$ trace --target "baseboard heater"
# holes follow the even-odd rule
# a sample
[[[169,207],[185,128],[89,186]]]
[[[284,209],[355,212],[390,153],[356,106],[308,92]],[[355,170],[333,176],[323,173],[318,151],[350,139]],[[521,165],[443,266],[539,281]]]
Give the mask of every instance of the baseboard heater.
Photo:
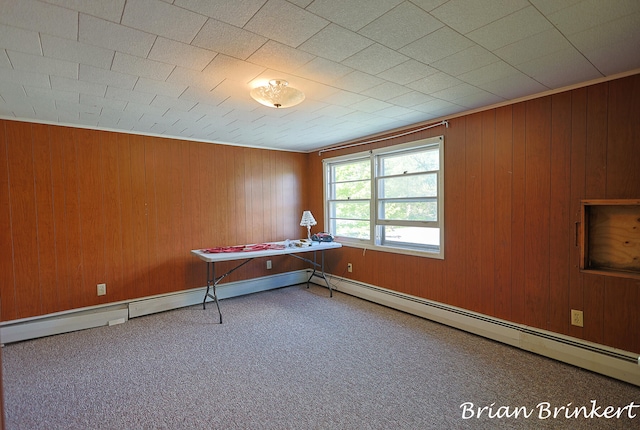
[[[331,282],[335,290],[376,303],[475,334],[601,374],[640,386],[640,355],[567,336],[507,321],[437,302],[336,276],[331,276]]]
[[[35,317],[9,321],[0,323],[0,343],[5,344],[103,326],[108,326],[124,323],[132,318],[170,310],[202,303],[207,287],[198,288],[126,301],[78,309]],[[309,274],[306,270],[301,270],[258,278],[221,284],[217,288],[217,294],[219,299],[234,297],[307,282]]]

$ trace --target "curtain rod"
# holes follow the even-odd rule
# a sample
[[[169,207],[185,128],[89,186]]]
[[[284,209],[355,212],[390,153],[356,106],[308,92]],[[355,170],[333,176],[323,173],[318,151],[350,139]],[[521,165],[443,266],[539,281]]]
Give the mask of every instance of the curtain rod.
[[[350,144],[334,147],[319,150],[318,155],[322,155],[322,153],[332,151],[363,145],[382,141],[404,136],[422,131],[439,126],[444,125],[448,128],[449,124],[447,120],[440,121],[441,122],[422,127],[418,129],[412,130],[402,133],[390,136],[372,140]]]

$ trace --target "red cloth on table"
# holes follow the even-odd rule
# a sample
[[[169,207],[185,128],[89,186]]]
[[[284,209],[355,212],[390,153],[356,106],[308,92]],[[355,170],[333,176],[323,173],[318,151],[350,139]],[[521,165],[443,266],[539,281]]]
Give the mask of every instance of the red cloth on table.
[[[285,249],[285,245],[280,244],[266,243],[261,243],[263,244],[244,245],[231,246],[227,247],[223,247],[207,248],[202,250],[203,252],[208,253],[223,253],[244,252],[248,252],[265,250],[274,249]]]

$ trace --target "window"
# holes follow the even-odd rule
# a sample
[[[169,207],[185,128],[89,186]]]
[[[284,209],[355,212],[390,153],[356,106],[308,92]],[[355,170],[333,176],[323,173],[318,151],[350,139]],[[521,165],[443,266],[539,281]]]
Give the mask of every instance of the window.
[[[381,250],[443,258],[443,136],[400,145],[324,160],[325,212],[325,228],[344,244]]]

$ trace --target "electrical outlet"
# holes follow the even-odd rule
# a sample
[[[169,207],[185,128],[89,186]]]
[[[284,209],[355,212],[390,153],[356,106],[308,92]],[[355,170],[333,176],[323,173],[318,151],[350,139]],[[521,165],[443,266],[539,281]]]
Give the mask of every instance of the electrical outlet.
[[[583,311],[576,310],[572,309],[571,312],[571,324],[575,326],[582,327],[583,327]]]
[[[104,284],[97,284],[97,295],[99,296],[106,295],[106,284],[102,283]]]
[[[353,269],[353,267],[352,263],[348,263],[347,266],[347,271],[350,273],[352,273]]]
[[[268,270],[272,269],[272,262],[271,260],[267,260],[266,263],[266,269]]]

